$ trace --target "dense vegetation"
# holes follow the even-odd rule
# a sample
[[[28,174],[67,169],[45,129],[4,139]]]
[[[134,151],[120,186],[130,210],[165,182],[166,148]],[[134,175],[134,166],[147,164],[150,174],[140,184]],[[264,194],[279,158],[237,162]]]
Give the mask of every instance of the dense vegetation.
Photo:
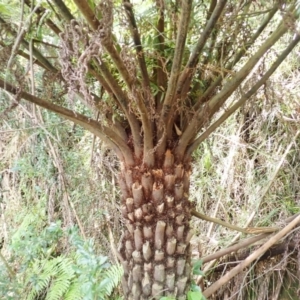
[[[286,286],[293,284],[293,271],[299,265],[292,254],[298,253],[298,233],[292,231],[299,221],[298,210],[298,166],[299,60],[297,54],[300,37],[297,26],[298,11],[296,2],[216,1],[88,1],[18,2],[2,0],[0,6],[0,54],[1,160],[1,232],[2,237],[0,296],[6,299],[76,299],[148,299],[152,298],[200,299],[204,297],[246,299],[279,298]],[[254,236],[233,250],[217,252],[242,238],[242,234]],[[250,245],[264,239],[264,246],[251,249]],[[215,260],[226,255],[225,260],[212,270]],[[291,273],[286,282],[280,281],[288,268]],[[278,255],[271,261],[262,256],[268,250],[267,256]],[[244,252],[231,257],[230,253],[244,248]],[[223,277],[222,273],[233,265],[237,265]],[[263,284],[256,283],[261,276]],[[192,222],[192,216],[200,218]]]

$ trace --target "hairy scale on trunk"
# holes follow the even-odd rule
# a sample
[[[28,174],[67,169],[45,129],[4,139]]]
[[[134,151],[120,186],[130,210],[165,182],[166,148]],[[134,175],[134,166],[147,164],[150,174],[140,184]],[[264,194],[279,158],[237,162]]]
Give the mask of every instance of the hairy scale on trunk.
[[[193,204],[189,199],[189,185],[191,170],[191,154],[208,136],[262,87],[300,40],[295,24],[297,16],[296,1],[269,3],[259,6],[256,1],[229,1],[225,0],[195,1],[121,1],[103,0],[99,1],[75,0],[73,6],[62,0],[54,0],[52,5],[45,4],[34,6],[30,0],[24,0],[26,10],[30,11],[29,20],[21,30],[0,14],[1,51],[0,57],[1,67],[10,66],[10,76],[0,75],[0,88],[15,96],[17,102],[23,99],[52,111],[81,126],[99,138],[114,151],[120,162],[119,186],[121,190],[120,210],[125,226],[119,251],[124,271],[122,283],[125,299],[158,299],[165,295],[185,299],[191,280],[191,253],[189,243],[193,233],[190,223]],[[30,36],[25,33],[35,31],[37,27],[44,27],[45,40],[50,36],[56,35],[57,46],[46,43],[37,45],[28,43]],[[44,72],[43,82],[25,81],[26,72],[17,61],[20,57],[31,62],[30,73]],[[97,118],[77,112],[73,109],[79,101],[90,112],[96,112]],[[277,55],[268,59],[267,53],[279,40],[284,46]],[[251,72],[259,72],[258,80],[254,83],[248,79]],[[53,12],[53,16],[40,20],[47,9]],[[234,98],[229,98],[237,91],[243,91]],[[261,63],[265,66],[257,71],[256,66]],[[143,11],[139,4],[145,5],[147,9]],[[71,97],[66,101],[67,91]],[[53,56],[54,48],[58,57]]]

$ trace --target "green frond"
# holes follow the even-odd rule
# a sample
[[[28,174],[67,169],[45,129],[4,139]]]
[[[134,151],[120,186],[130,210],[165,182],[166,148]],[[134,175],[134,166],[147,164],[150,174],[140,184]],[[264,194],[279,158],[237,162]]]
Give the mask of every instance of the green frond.
[[[36,260],[32,266],[31,271],[28,275],[29,279],[27,280],[31,287],[31,291],[27,299],[29,300],[34,299],[35,296],[42,292],[46,289],[48,290],[46,300],[57,300],[61,299],[68,290],[75,276],[75,273],[72,267],[73,263],[71,259],[63,257],[59,257],[49,260]]]
[[[69,277],[67,276],[60,276],[59,279],[56,279],[51,282],[51,287],[50,287],[46,297],[46,300],[57,300],[61,299],[68,290],[71,282]]]
[[[108,296],[112,293],[114,288],[117,287],[120,281],[123,274],[123,270],[121,266],[119,265],[113,265],[108,269],[106,270],[103,276],[104,278],[100,283],[99,288],[100,292]]]
[[[79,281],[78,280],[74,280],[76,281],[73,281],[64,297],[65,300],[82,300],[83,298],[81,290],[81,285]]]
[[[18,1],[12,0],[14,1],[2,0],[1,0],[0,5],[0,15],[6,19],[13,18],[19,18],[20,16],[19,4]]]
[[[46,300],[57,300],[61,299],[68,290],[75,275],[74,276],[74,271],[72,267],[72,263],[73,263],[71,259],[59,257],[57,261],[57,263],[56,267],[57,267],[55,276],[52,280],[51,285],[47,294]]]
[[[53,277],[56,272],[56,266],[57,262],[53,260],[35,260],[30,271],[28,271],[28,277],[27,284],[31,285],[31,290],[29,295],[28,296],[27,300],[29,300],[34,299],[36,295],[37,295],[49,286],[51,278]]]
[[[52,225],[46,229],[40,238],[32,236],[25,245],[29,245],[31,240],[37,241],[34,248],[45,247],[44,251],[37,251],[27,250],[31,258],[26,260],[24,278],[26,292],[24,299],[29,300],[33,300],[37,298],[42,298],[46,300],[58,300],[62,299],[71,300],[82,300],[99,299],[108,300],[113,292],[114,288],[118,286],[123,273],[122,267],[118,265],[111,266],[106,256],[100,255],[95,253],[93,240],[83,241],[76,230],[72,233],[72,239],[75,250],[69,253],[68,257],[65,256],[51,257],[49,247],[53,246],[51,238],[55,237],[57,239],[61,236],[55,233],[61,232],[54,226]],[[26,229],[31,223],[30,215],[23,221],[23,225]],[[21,239],[18,236],[16,243]],[[47,243],[42,243],[43,238]],[[20,231],[19,236],[23,235]],[[50,237],[47,233],[51,233]]]
[[[69,258],[64,258],[60,257],[59,256],[60,260],[57,265],[58,269],[58,273],[64,275],[62,274],[66,274],[68,277],[73,278],[75,273],[73,268],[73,264],[74,264],[73,260]]]
[[[5,15],[9,15],[9,9],[4,5],[0,3],[0,14]]]

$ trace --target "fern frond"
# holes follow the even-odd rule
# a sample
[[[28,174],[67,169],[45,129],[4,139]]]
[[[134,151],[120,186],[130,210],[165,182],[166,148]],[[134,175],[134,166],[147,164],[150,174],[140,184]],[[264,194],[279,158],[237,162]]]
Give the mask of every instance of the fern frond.
[[[57,300],[61,299],[68,290],[74,277],[75,277],[75,273],[72,267],[73,263],[71,259],[63,257],[58,257],[50,260],[36,261],[35,262],[32,267],[32,272],[30,272],[30,277],[28,281],[31,286],[31,291],[27,299],[30,300],[47,288],[48,292],[47,293],[46,300]]]
[[[29,294],[27,299],[29,300],[33,300],[38,294],[49,286],[51,278],[56,274],[57,270],[57,262],[54,260],[35,260],[31,268],[31,271],[29,271],[27,277],[28,277],[27,282],[31,287],[31,289],[30,294]]]
[[[51,285],[47,294],[46,299],[47,300],[60,300],[68,290],[71,282],[69,277],[67,276],[60,276],[59,279],[56,279],[51,282]]]
[[[46,300],[59,300],[68,290],[70,286],[71,282],[74,277],[74,272],[70,266],[72,262],[68,259],[65,259],[60,261],[57,265],[57,273],[53,279],[49,288],[49,292],[47,294]]]
[[[112,293],[114,288],[117,287],[120,281],[123,274],[123,268],[119,265],[113,265],[108,269],[106,270],[103,276],[104,277],[102,281],[100,282],[99,289],[104,294],[108,296]]]
[[[84,298],[81,291],[81,285],[78,280],[74,280],[76,281],[73,281],[64,297],[64,300],[83,300]]]

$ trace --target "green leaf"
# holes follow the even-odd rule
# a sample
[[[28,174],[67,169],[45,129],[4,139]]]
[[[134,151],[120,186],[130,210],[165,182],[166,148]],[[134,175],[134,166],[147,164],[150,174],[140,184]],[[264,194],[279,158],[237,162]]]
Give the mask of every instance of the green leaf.
[[[198,260],[194,263],[193,268],[193,274],[195,275],[199,275],[204,276],[204,274],[201,270],[201,265],[202,267],[203,262],[202,260]]]
[[[190,291],[188,293],[188,300],[203,300],[207,299],[203,296],[202,292],[198,292]]]
[[[0,3],[0,14],[1,14],[5,15],[10,16],[10,12],[9,9],[7,9],[6,5],[4,5]]]
[[[191,285],[190,291],[193,292],[201,292],[201,288],[196,284],[195,284],[194,280]]]

